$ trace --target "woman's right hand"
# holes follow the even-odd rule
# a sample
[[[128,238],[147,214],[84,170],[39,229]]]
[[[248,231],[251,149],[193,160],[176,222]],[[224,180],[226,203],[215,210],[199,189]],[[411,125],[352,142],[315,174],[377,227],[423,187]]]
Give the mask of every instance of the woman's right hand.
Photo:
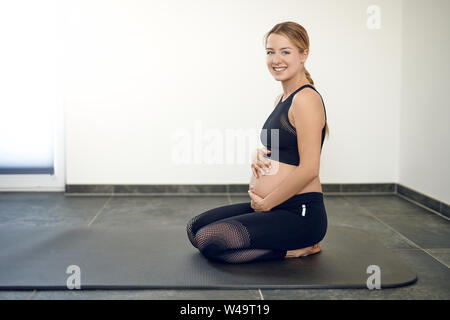
[[[257,148],[253,154],[251,167],[254,174],[256,178],[259,178],[259,174],[264,175],[265,175],[266,171],[268,171],[268,168],[271,168],[271,161],[264,157],[263,155],[266,154],[271,153],[271,151],[266,149],[267,148]]]

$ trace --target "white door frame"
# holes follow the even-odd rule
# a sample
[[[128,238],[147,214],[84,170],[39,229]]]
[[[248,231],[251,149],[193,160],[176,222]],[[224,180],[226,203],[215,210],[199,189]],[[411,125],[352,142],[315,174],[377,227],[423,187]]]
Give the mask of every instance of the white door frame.
[[[58,81],[57,80],[56,96],[57,94],[56,104],[54,111],[54,132],[53,139],[54,151],[53,155],[54,163],[54,174],[0,174],[0,192],[21,192],[31,191],[38,192],[50,191],[52,192],[65,191],[66,170],[65,165],[65,131],[64,102],[64,93],[62,81]],[[58,80],[62,79],[60,76]]]

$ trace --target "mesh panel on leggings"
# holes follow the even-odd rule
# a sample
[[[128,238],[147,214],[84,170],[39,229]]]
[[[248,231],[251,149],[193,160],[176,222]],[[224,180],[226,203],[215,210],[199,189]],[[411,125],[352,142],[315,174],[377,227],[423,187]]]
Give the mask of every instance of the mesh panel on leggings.
[[[198,248],[198,245],[196,240],[195,237],[194,230],[193,232],[194,225],[198,219],[198,216],[196,216],[190,220],[189,221],[187,224],[186,229],[188,238],[194,247]]]
[[[228,221],[224,222],[212,223],[200,229],[196,234],[195,239],[199,250],[205,253],[214,253],[210,250],[214,249],[215,253],[221,253],[223,250],[245,248],[250,246],[250,235],[244,225],[237,221]]]
[[[262,260],[279,259],[284,258],[286,251],[278,251],[266,249],[255,249],[249,248],[251,243],[250,235],[247,229],[244,225],[237,221],[229,220],[231,221],[214,223],[206,226],[200,229],[195,236],[195,240],[198,245],[198,249],[209,259],[233,263],[239,263]]]
[[[230,263],[240,263],[254,261],[259,261],[277,259],[284,259],[286,251],[278,251],[267,249],[242,249],[238,250],[230,250],[215,257],[216,260],[222,261]]]

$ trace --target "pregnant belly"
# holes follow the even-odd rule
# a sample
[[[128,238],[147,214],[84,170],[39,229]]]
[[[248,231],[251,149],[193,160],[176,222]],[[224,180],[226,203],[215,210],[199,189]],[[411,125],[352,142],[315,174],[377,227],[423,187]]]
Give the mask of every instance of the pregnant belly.
[[[253,186],[254,192],[261,197],[264,198],[270,193],[288,176],[297,168],[297,166],[275,161],[276,160],[269,159],[273,167],[268,169],[269,173],[263,176],[264,175],[259,174],[259,178],[256,178],[252,172],[250,180],[249,186]]]

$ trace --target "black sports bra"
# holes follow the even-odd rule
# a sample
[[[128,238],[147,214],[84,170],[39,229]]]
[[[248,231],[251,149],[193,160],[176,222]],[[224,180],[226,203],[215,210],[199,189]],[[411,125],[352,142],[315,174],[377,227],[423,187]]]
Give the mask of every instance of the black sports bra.
[[[289,98],[282,102],[283,96],[264,124],[262,131],[261,129],[260,137],[262,144],[272,152],[268,155],[264,154],[264,157],[285,163],[298,166],[300,163],[296,129],[289,123],[288,112],[295,94],[304,88],[309,87],[318,92],[313,86],[308,84],[299,88],[287,97]],[[322,131],[321,151],[324,142],[326,123],[326,111],[322,97],[320,95],[324,107],[325,117],[325,124]]]

